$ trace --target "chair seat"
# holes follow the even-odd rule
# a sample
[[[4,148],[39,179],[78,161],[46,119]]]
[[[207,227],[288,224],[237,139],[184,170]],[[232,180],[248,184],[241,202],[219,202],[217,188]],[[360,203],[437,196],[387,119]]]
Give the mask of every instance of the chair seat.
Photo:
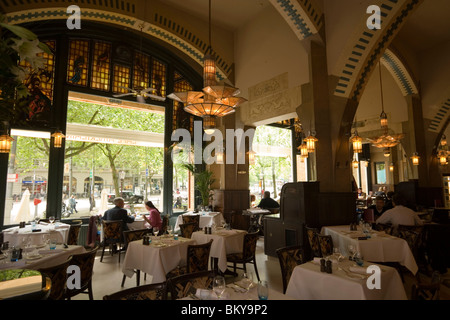
[[[166,279],[172,278],[178,276],[183,275],[187,273],[187,266],[179,266],[174,269],[170,271],[166,274]]]
[[[244,259],[243,254],[242,252],[238,253],[235,253],[229,254],[225,257],[227,257],[227,261],[232,262],[243,262],[245,260],[246,262],[250,262],[252,259],[252,257],[251,257],[246,260]]]

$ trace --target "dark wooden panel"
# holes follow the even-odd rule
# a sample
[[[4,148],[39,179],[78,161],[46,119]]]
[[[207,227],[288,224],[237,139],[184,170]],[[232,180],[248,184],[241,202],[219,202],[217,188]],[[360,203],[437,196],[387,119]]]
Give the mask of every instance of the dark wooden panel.
[[[221,212],[228,223],[232,222],[232,227],[236,229],[248,230],[249,226],[249,216],[242,216],[242,211],[248,209],[250,206],[250,194],[249,190],[214,190],[214,196],[213,200],[214,210]]]
[[[264,231],[265,229],[264,238],[264,250],[266,255],[272,256],[276,257],[276,250],[286,246],[284,234],[284,227],[281,219],[264,218]]]

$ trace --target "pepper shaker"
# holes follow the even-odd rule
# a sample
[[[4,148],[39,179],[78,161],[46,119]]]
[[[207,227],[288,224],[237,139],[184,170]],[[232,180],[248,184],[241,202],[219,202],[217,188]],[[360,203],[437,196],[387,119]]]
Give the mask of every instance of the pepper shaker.
[[[325,259],[321,259],[320,262],[320,271],[322,272],[326,272],[326,263]]]
[[[332,274],[330,273],[332,273],[332,261],[330,260],[329,259],[326,263],[326,273]]]

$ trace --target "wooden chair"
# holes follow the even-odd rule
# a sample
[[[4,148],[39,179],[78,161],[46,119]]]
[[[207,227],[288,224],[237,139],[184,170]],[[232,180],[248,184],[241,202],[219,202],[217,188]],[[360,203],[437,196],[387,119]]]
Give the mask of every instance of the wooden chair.
[[[166,276],[167,279],[185,274],[199,272],[208,270],[209,256],[213,238],[208,243],[197,245],[188,245],[187,250],[187,254],[186,265],[182,266],[179,266],[173,270],[170,271]]]
[[[74,220],[70,225],[67,243],[69,245],[77,245],[78,243],[78,239],[82,224],[82,221],[80,220]]]
[[[194,223],[195,223],[195,228],[194,232],[200,230],[199,223],[200,225],[200,215],[183,215],[182,218],[183,224]]]
[[[120,220],[112,220],[110,221],[102,220],[103,230],[103,248],[101,257],[100,262],[103,262],[104,252],[106,247],[108,244],[111,255],[113,255],[115,251],[116,245],[120,246],[123,242],[122,227],[123,222]],[[120,262],[120,248],[119,250],[119,264]]]
[[[83,293],[88,294],[89,300],[94,300],[93,296],[92,287],[92,283],[93,269],[96,255],[99,247],[97,246],[88,252],[80,254],[73,255],[70,265],[77,265],[80,269],[81,274],[80,289],[66,290],[66,297],[69,301],[73,296]]]
[[[170,294],[170,298],[173,300],[181,299],[190,295],[195,294],[197,289],[212,289],[212,283],[215,276],[217,275],[215,271],[201,271],[203,272],[191,273],[171,278],[167,282],[168,290]]]
[[[162,225],[160,230],[158,234],[158,236],[164,235],[167,231],[167,229],[169,222],[169,217],[168,215],[164,215],[162,218]]]
[[[65,299],[67,279],[67,269],[71,263],[72,257],[71,255],[66,261],[58,265],[53,266],[48,268],[41,268],[36,270],[50,278],[52,283],[51,286],[51,291],[48,298],[50,300],[63,300]]]
[[[186,238],[190,238],[192,237],[192,233],[196,231],[197,225],[196,227],[196,223],[184,223],[186,224],[181,224],[179,225],[181,234],[182,237]]]
[[[311,254],[310,259],[311,260],[315,257],[322,257],[319,241],[317,236],[319,233],[318,229],[305,226],[306,231],[311,250]]]
[[[255,271],[258,281],[260,280],[256,263],[256,257],[255,257],[257,241],[259,236],[259,232],[252,233],[247,233],[244,237],[243,252],[239,253],[227,254],[227,262],[233,263],[234,273],[236,273],[236,269],[241,269],[245,272],[247,271],[246,264],[249,263],[253,263]],[[243,268],[238,268],[236,264],[243,264]]]
[[[288,284],[293,271],[296,266],[302,264],[306,262],[304,258],[302,246],[290,246],[288,247],[280,248],[276,250],[280,265],[282,274],[283,286],[283,293],[285,293],[287,289]]]
[[[377,224],[373,224],[373,226],[374,230],[379,231],[383,231],[387,234],[392,235],[393,233],[393,226],[390,224],[383,224],[379,223]]]
[[[325,235],[317,234],[318,239],[321,251],[322,256],[324,257],[329,256],[333,254],[333,244],[332,237],[329,235]]]
[[[413,284],[411,294],[411,300],[440,300],[440,284],[441,280],[439,272],[435,271],[432,276],[432,279],[430,284],[419,283]]]
[[[129,243],[133,241],[142,240],[143,238],[146,234],[151,233],[151,229],[149,229],[145,228],[145,229],[123,231],[124,247],[125,248],[127,248]],[[140,282],[140,270],[135,270],[136,276],[136,285],[139,286]],[[121,287],[123,287],[126,279],[126,275],[124,273],[122,280]],[[119,254],[120,256],[120,251]]]
[[[140,286],[116,292],[110,295],[105,295],[102,300],[167,300],[167,289],[166,282],[163,283],[159,283]]]
[[[398,225],[397,230],[397,236],[403,239],[407,242],[416,262],[420,267],[426,265],[426,259],[423,252],[421,252],[423,230],[423,226],[414,226]],[[403,281],[403,273],[407,272],[405,267],[398,266],[397,269],[401,269],[401,276]],[[418,279],[420,273],[416,273],[416,278]]]

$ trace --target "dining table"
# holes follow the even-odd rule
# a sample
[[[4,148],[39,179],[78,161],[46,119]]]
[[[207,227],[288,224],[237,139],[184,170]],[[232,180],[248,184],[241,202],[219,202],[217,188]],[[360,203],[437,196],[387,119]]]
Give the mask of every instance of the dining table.
[[[407,300],[407,296],[401,279],[396,269],[391,267],[365,262],[362,267],[356,266],[354,262],[347,259],[338,262],[336,259],[332,264],[332,273],[321,272],[321,264],[314,260],[302,264],[295,267],[290,278],[285,294],[299,300]],[[368,285],[369,277],[372,275],[367,273],[367,268],[372,265],[378,266],[381,270],[380,277],[380,287],[371,289]]]
[[[23,228],[18,227],[14,227],[3,230],[3,234],[4,242],[9,242],[9,247],[20,247],[25,246],[26,243],[37,245],[43,242],[43,237],[46,237],[48,239],[55,239],[59,243],[65,243],[67,242],[70,226],[71,225],[65,223],[57,222],[53,224],[44,222],[41,222],[35,226],[35,230],[32,230],[32,225],[27,225]]]
[[[193,233],[191,238],[196,241],[197,244],[203,244],[208,242],[212,239],[213,241],[211,245],[210,253],[210,257],[216,259],[217,266],[220,271],[224,273],[227,271],[227,254],[243,252],[243,245],[244,237],[247,232],[243,230],[235,229],[228,230],[222,227],[218,227],[213,231],[209,234],[207,234],[203,231],[198,231]]]
[[[175,232],[178,232],[180,229],[179,225],[184,223],[183,222],[183,216],[193,216],[198,215],[200,216],[199,221],[199,227],[200,229],[204,229],[206,227],[211,227],[214,225],[218,227],[222,226],[225,221],[223,216],[221,212],[208,212],[204,211],[206,212],[201,212],[197,213],[189,212],[179,215],[177,218],[174,229]]]
[[[356,251],[360,252],[365,261],[378,262],[396,262],[405,267],[415,275],[418,271],[418,267],[413,254],[407,242],[403,239],[387,234],[383,231],[376,231],[372,230],[370,233],[370,238],[365,238],[366,236],[358,225],[357,230],[350,230],[350,225],[342,225],[338,226],[326,226],[322,228],[321,233],[325,235],[331,235],[334,247],[338,247],[341,254],[344,256],[349,256],[349,246],[353,245]]]
[[[151,279],[147,278],[150,283],[158,283],[166,281],[166,274],[178,266],[186,263],[188,245],[194,245],[196,240],[179,237],[176,241],[172,236],[165,235],[158,237],[151,237],[153,241],[148,245],[144,245],[142,240],[138,240],[130,242],[127,249],[122,267],[122,272],[129,278],[133,277],[136,269],[145,273],[151,277]]]
[[[55,249],[49,249],[49,245],[32,245],[23,249],[22,255],[22,259],[12,262],[8,259],[4,257],[0,260],[0,270],[11,269],[30,269],[34,270],[51,267],[63,263],[72,255],[80,254],[87,252],[83,246],[75,245],[68,245],[67,248],[62,244],[57,245]],[[29,254],[31,251],[33,254]]]

